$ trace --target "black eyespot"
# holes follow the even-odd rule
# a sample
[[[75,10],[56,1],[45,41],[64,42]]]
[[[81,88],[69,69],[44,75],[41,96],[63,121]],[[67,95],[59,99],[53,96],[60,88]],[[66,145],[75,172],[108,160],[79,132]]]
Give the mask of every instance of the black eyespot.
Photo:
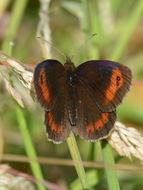
[[[118,75],[116,78],[117,81],[120,81],[121,79]]]

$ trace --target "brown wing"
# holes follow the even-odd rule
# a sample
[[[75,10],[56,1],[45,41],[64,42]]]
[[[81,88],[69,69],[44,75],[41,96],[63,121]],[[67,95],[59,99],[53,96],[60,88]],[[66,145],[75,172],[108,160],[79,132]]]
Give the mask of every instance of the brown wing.
[[[34,85],[37,98],[38,101],[41,105],[43,107],[47,110],[49,110],[53,107],[55,102],[59,95],[59,94],[63,93],[63,89],[65,86],[65,81],[66,73],[64,67],[59,61],[55,60],[49,60],[46,60],[36,66],[38,67],[35,68],[34,77]]]
[[[48,135],[48,139],[51,141],[53,141],[55,143],[60,143],[64,141],[69,135],[71,130],[71,125],[70,125],[68,117],[67,112],[66,106],[64,100],[60,99],[59,100],[60,96],[51,111],[45,111],[45,119],[46,131]]]
[[[92,99],[99,107],[103,112],[109,112],[115,110],[118,105],[122,102],[123,98],[128,91],[131,84],[131,79],[132,77],[130,69],[127,67],[118,63],[104,60],[98,60],[94,61],[89,61],[82,64],[76,68],[76,73],[79,79],[88,90],[88,93]]]
[[[38,101],[45,110],[45,119],[46,131],[48,134],[48,139],[56,143],[59,143],[66,139],[69,135],[70,131],[70,126],[67,115],[67,111],[66,106],[67,102],[67,98],[66,77],[66,73],[64,68],[62,64],[59,62],[55,60],[46,60],[38,65],[35,70],[34,75],[34,85],[37,98]]]

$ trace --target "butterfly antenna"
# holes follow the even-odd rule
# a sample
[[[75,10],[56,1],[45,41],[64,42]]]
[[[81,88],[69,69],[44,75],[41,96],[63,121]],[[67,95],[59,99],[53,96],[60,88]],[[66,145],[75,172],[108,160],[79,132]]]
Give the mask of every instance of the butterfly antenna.
[[[61,55],[66,59],[67,58],[64,53],[57,48],[54,44],[53,42],[48,41],[44,39],[41,39],[43,38],[39,36],[37,37],[40,41],[48,43],[51,47],[52,47]]]
[[[95,32],[94,34],[93,34],[86,39],[74,52],[73,55],[69,58],[72,60],[74,56],[78,53],[80,49],[88,43],[91,39],[97,35]]]

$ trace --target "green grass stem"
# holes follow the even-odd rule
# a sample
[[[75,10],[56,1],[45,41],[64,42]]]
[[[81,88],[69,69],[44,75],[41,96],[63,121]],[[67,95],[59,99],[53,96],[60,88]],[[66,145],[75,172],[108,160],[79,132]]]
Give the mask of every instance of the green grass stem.
[[[117,178],[115,169],[111,168],[105,168],[106,178],[107,176],[107,181],[109,189],[110,190],[120,190],[119,181],[118,183],[118,178]],[[106,165],[111,164],[115,164],[115,163],[112,151],[109,144],[105,141],[103,139],[102,144],[102,148],[103,160]]]
[[[32,139],[30,135],[30,133],[27,125],[23,111],[18,104],[15,105],[16,109],[16,116],[19,128],[20,128],[21,133],[23,137],[25,148],[26,152],[29,157],[30,158],[37,159],[37,156],[36,151],[33,144]],[[34,177],[40,181],[44,181],[41,169],[39,163],[35,161],[31,161],[30,164]],[[38,190],[46,190],[44,186],[38,183],[37,184]]]
[[[68,147],[70,151],[72,159],[73,159],[77,173],[81,183],[83,189],[85,190],[90,189],[89,186],[85,172],[82,162],[79,151],[75,138],[72,132],[70,136],[67,140]]]
[[[14,39],[18,30],[20,23],[22,19],[23,13],[24,15],[25,8],[27,4],[28,1],[26,0],[15,0],[14,4],[13,5],[11,17],[9,27],[8,27],[6,35],[5,40],[2,46],[3,51],[7,51],[7,53],[9,53],[10,41],[11,43]]]

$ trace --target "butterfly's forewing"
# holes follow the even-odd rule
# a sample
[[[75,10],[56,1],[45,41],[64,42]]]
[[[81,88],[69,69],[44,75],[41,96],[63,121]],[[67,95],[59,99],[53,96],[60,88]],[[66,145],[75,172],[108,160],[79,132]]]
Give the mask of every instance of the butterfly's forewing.
[[[66,77],[66,73],[64,68],[62,64],[59,62],[55,60],[46,60],[38,65],[35,70],[34,75],[34,85],[37,98],[38,101],[45,110],[45,118],[46,132],[47,130],[49,140],[53,141],[54,142],[59,143],[63,141],[69,135],[70,127],[68,120],[66,105],[67,94]]]
[[[46,60],[39,64],[38,65],[35,70],[34,75],[34,85],[36,93],[37,99],[41,105],[43,107],[47,110],[51,109],[53,107],[56,100],[59,94],[63,93],[61,87],[64,87],[65,85],[65,74],[66,76],[65,70],[63,66],[59,61],[55,60],[49,60],[51,59],[47,60]]]
[[[91,98],[99,107],[102,112],[110,112],[114,110],[121,102],[123,98],[128,91],[131,84],[131,79],[132,77],[130,69],[127,67],[118,63],[104,60],[98,60],[94,61],[89,61],[82,64],[76,68],[76,74],[84,87],[88,89],[88,93]]]
[[[112,130],[116,119],[116,115],[115,111],[109,112],[102,112],[97,105],[94,100],[95,99],[92,99],[89,93],[89,89],[85,86],[79,81],[78,80],[77,96],[78,100],[77,107],[77,120],[76,127],[72,127],[72,129],[75,133],[76,134],[83,138],[91,141],[95,141],[101,139],[102,139],[108,136]]]

